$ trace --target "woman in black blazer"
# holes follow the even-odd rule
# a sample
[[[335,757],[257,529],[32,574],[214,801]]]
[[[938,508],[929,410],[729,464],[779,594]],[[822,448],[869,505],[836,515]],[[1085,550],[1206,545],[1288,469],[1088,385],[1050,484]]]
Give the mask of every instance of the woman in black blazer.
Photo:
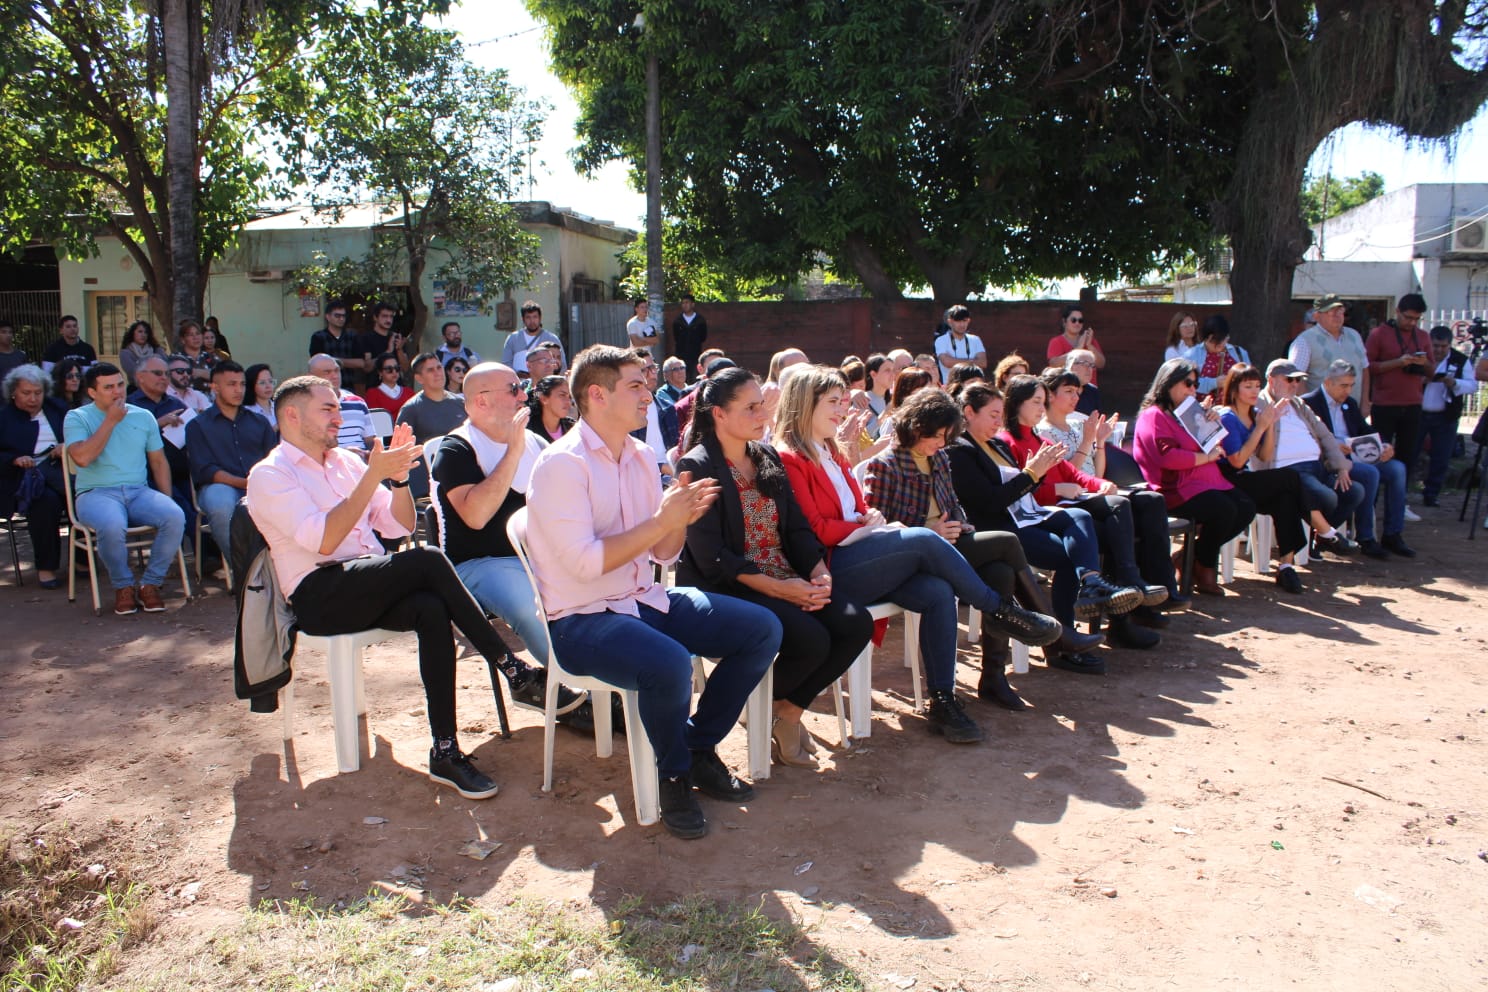
[[[0,516],[8,517],[17,511],[17,500],[23,479],[32,468],[40,468],[45,486],[33,496],[25,512],[40,586],[53,590],[61,584],[57,574],[61,559],[60,524],[66,510],[61,465],[63,422],[67,409],[65,403],[48,395],[52,380],[36,365],[23,365],[9,371],[0,387],[5,403],[0,408]],[[50,437],[43,435],[43,425]]]
[[[752,375],[742,369],[728,369],[701,385],[687,441],[691,449],[678,461],[677,472],[690,472],[695,480],[707,476],[719,482],[719,496],[702,517],[689,526],[677,583],[730,595],[764,606],[778,616],[785,631],[774,669],[774,719],[771,754],[781,763],[815,768],[812,741],[800,718],[816,697],[845,672],[872,636],[873,622],[865,607],[834,596],[824,549],[804,517],[777,454],[761,442],[766,420],[763,395]]]
[[[958,394],[967,430],[948,449],[953,485],[964,512],[977,530],[1007,530],[1016,532],[1030,564],[1054,571],[1052,605],[1048,604],[1036,577],[1028,570],[1018,578],[1018,596],[1025,607],[1051,613],[1064,625],[1065,635],[1045,652],[1052,665],[1072,671],[1097,674],[1105,670],[1103,661],[1086,653],[1101,642],[1103,636],[1077,634],[1074,620],[1097,618],[1120,586],[1101,577],[1098,539],[1093,518],[1079,508],[1058,509],[1041,506],[1031,497],[1045,472],[1064,458],[1064,445],[1044,445],[1021,470],[1014,454],[995,434],[1002,427],[1003,395],[987,383],[972,382]]]

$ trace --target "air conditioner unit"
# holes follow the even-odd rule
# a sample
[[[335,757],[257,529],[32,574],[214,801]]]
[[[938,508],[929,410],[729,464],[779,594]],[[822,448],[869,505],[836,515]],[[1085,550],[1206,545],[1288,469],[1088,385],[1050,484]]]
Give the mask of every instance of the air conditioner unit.
[[[248,280],[253,283],[266,283],[283,281],[286,274],[284,270],[275,269],[271,270],[260,270],[248,271],[247,276]]]
[[[1488,217],[1462,217],[1455,220],[1450,240],[1450,251],[1455,253],[1472,254],[1488,254]]]

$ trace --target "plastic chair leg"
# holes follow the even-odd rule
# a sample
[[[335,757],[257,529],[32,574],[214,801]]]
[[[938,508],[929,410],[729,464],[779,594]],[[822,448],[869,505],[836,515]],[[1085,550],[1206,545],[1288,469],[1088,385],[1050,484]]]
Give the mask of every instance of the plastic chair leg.
[[[283,739],[287,741],[293,739],[293,724],[294,690],[292,678],[279,692],[279,703],[282,713],[282,721]]]
[[[361,663],[360,649],[354,647],[350,638],[331,638],[328,648],[328,664],[335,742],[339,770],[344,773],[357,771],[360,766],[358,731],[358,669]],[[369,729],[369,742],[373,739]]]
[[[746,705],[748,723],[747,734],[750,777],[756,781],[768,779],[771,774],[771,761],[770,748],[773,717],[773,666],[759,682],[748,698]]]
[[[1013,669],[1014,673],[1019,675],[1026,674],[1029,669],[1029,650],[1027,645],[1015,639],[1011,639]]]
[[[1258,514],[1253,521],[1251,527],[1251,546],[1253,570],[1257,575],[1267,575],[1271,573],[1270,561],[1274,547],[1274,525],[1272,519],[1266,515]]]
[[[627,690],[623,695],[624,710],[627,723],[627,740],[631,770],[633,793],[638,825],[646,826],[659,822],[659,779],[653,747],[640,721],[637,692]]]
[[[919,634],[920,622],[920,614],[907,611],[904,614],[904,643],[905,665],[911,669],[915,711],[921,711],[924,706]]]
[[[870,641],[847,671],[848,690],[850,695],[850,718],[852,735],[855,739],[862,740],[871,737],[871,673],[874,648]]]
[[[591,690],[592,710],[594,714],[596,757],[601,758],[609,758],[613,753],[612,690]],[[627,736],[631,733],[631,725],[627,723]]]
[[[843,694],[843,680],[840,678],[834,681],[832,688],[835,708],[839,729],[839,741],[844,748],[850,745],[850,739]]]

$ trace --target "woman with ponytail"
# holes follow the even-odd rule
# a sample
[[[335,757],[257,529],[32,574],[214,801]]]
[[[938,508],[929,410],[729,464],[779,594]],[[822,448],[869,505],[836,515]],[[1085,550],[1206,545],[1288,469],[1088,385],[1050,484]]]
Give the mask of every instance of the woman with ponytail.
[[[815,745],[800,719],[813,700],[846,671],[871,637],[874,623],[865,608],[835,592],[822,547],[794,498],[778,455],[760,441],[767,420],[761,387],[747,370],[729,367],[701,384],[678,472],[690,472],[695,480],[708,476],[720,483],[720,495],[703,516],[689,526],[683,556],[678,567],[678,583],[744,599],[772,610],[785,631],[774,667],[774,722],[771,747],[775,762],[813,768]]]

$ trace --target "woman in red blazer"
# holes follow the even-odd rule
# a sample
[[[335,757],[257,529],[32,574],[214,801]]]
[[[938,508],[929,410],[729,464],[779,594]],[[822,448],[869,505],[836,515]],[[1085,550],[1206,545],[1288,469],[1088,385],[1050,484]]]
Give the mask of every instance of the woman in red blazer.
[[[926,715],[931,730],[958,744],[982,740],[982,729],[966,714],[955,694],[957,598],[981,609],[986,622],[1025,643],[1041,647],[1058,639],[1063,629],[1056,619],[1025,610],[986,585],[967,561],[940,534],[926,528],[888,524],[880,512],[867,508],[850,466],[839,453],[836,434],[848,415],[848,385],[838,370],[819,366],[800,366],[784,379],[773,435],[794,494],[816,536],[826,548],[834,589],[849,601],[867,604],[888,600],[921,615],[920,642],[930,700]]]

